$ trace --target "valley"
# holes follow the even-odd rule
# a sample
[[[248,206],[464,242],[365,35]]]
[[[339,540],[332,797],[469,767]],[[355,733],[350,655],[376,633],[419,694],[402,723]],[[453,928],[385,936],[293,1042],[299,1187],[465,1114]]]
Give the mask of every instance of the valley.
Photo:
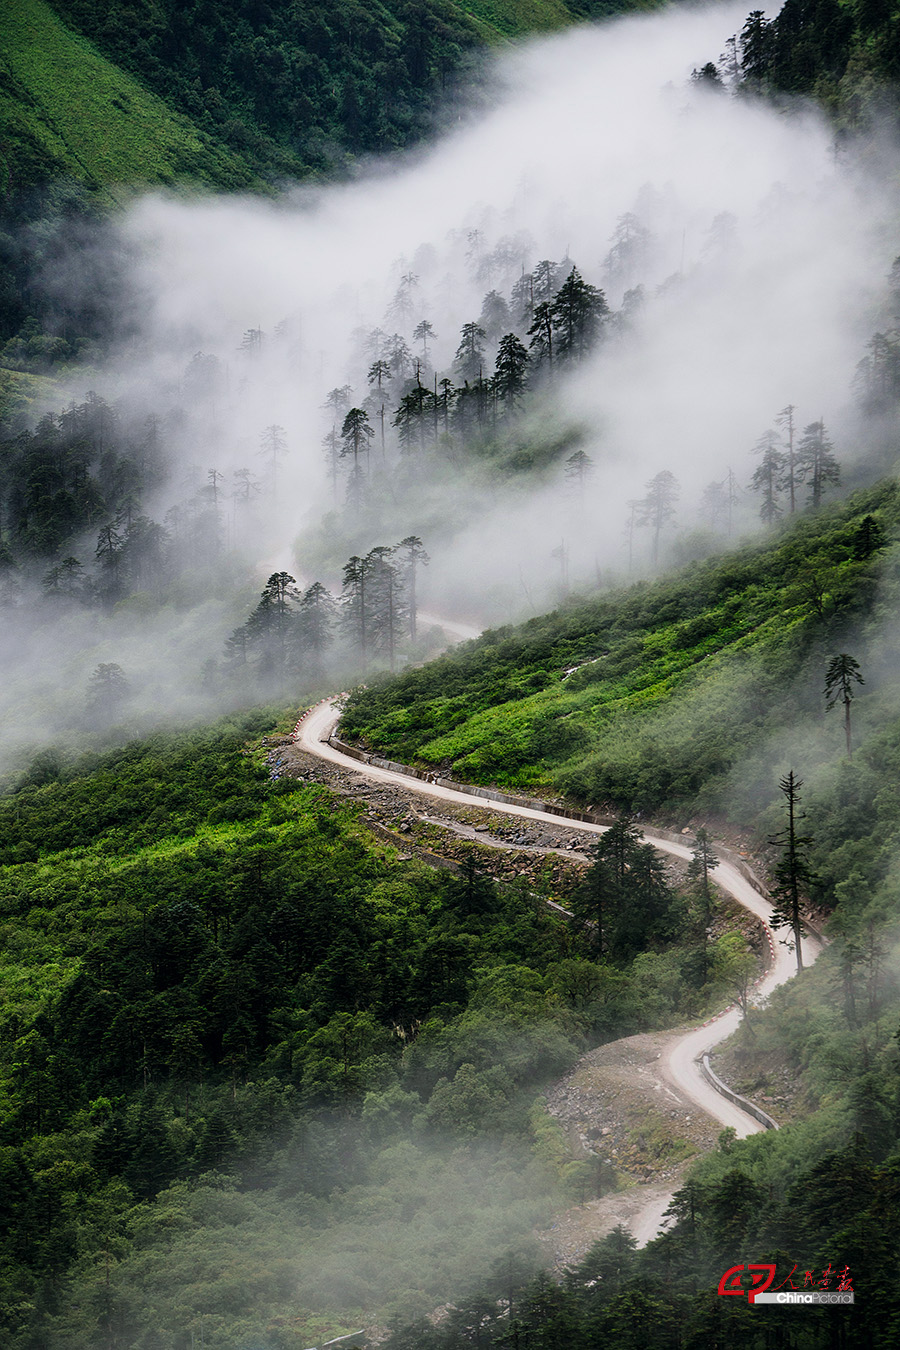
[[[337,1343],[422,1350],[890,1350],[899,1322],[894,1234],[900,1221],[900,421],[900,167],[896,147],[900,8],[851,0],[787,0],[774,12],[625,0],[186,0],[10,0],[0,15],[0,1342],[11,1350],[301,1350]],[[761,1307],[722,1287],[724,1272],[764,1264],[779,1287],[854,1294],[842,1307]]]

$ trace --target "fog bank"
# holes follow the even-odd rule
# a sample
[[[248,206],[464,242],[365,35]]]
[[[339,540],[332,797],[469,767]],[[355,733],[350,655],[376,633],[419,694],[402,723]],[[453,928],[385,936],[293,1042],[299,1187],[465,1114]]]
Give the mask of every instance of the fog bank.
[[[437,143],[405,159],[368,165],[349,183],[289,188],[273,199],[144,196],[120,220],[138,317],[135,333],[104,369],[72,383],[73,398],[89,389],[155,417],[168,471],[141,506],[160,522],[183,497],[185,480],[210,483],[228,549],[263,578],[277,566],[338,591],[345,558],[417,534],[432,554],[420,599],[432,611],[480,624],[549,607],[563,590],[646,574],[658,545],[660,562],[692,556],[758,526],[759,497],[749,491],[756,443],[786,404],[795,405],[797,428],[823,418],[845,467],[866,449],[850,394],[855,370],[886,303],[897,181],[893,151],[838,152],[831,129],[813,108],[774,106],[690,79],[746,17],[746,6],[677,7],[510,47],[497,58],[480,108]],[[521,313],[523,277],[535,279],[550,259],[557,287],[575,265],[610,305],[600,341],[583,360],[536,373],[516,417],[470,442],[465,431],[435,428],[428,449],[398,444],[395,411],[418,374],[425,392],[467,378],[455,356],[464,324],[485,326],[480,374],[490,378],[502,333],[514,330],[527,347],[529,318]],[[42,701],[50,709],[100,660],[143,665],[131,613],[121,625],[106,615],[100,655],[91,632],[69,624],[65,691],[41,635]],[[197,704],[202,653],[153,642],[159,709]],[[665,469],[678,480],[674,513],[655,542],[635,508],[651,479]],[[354,501],[340,431],[348,407],[365,408],[373,432]],[[247,592],[230,607],[220,588],[203,621],[207,659],[218,658]],[[566,464],[579,449],[590,461],[577,482]],[[371,370],[395,362],[381,387]],[[65,722],[40,714],[49,734]],[[190,608],[190,588],[182,585],[178,604]]]

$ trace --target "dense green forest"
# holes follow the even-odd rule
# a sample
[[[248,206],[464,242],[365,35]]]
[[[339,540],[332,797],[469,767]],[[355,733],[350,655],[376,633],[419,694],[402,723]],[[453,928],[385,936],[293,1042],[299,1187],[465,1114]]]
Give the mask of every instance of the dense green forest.
[[[345,155],[383,152],[412,144],[432,122],[438,94],[446,94],[484,43],[553,28],[632,7],[609,0],[492,0],[488,3],[459,0],[384,0],[375,7],[342,2],[323,7],[310,2],[251,4],[233,0],[212,7],[155,0],[114,9],[90,0],[59,0],[53,6],[72,27],[86,36],[110,59],[235,152],[278,172],[302,173],[331,166]]]
[[[714,1330],[722,1345],[756,1345],[759,1323],[712,1292],[723,1270],[742,1260],[777,1262],[780,1273],[850,1266],[861,1298],[851,1333],[885,1345],[884,1236],[896,1217],[892,1159],[898,1132],[897,987],[889,957],[896,917],[896,793],[897,722],[867,720],[862,689],[853,703],[855,751],[851,762],[834,746],[804,794],[810,869],[831,919],[832,947],[809,975],[750,1017],[738,1049],[745,1090],[764,1090],[775,1064],[798,1080],[805,1123],[737,1145],[727,1138],[676,1198],[677,1229],[640,1255],[622,1233],[604,1241],[561,1285],[528,1278],[541,1262],[520,1236],[567,1193],[576,1198],[611,1179],[571,1160],[534,1097],[587,1044],[684,1017],[729,988],[731,950],[725,938],[708,947],[700,893],[671,891],[655,859],[624,822],[602,841],[583,886],[566,900],[581,921],[565,922],[520,887],[498,888],[468,868],[457,879],[406,861],[368,835],[357,809],[320,788],[272,778],[264,763],[273,715],[264,711],[202,732],[131,744],[94,762],[42,757],[1,807],[4,991],[2,1042],[6,1341],[13,1346],[189,1345],[191,1331],[223,1346],[299,1344],[384,1317],[398,1326],[451,1297],[455,1311],[438,1329],[397,1330],[394,1344],[462,1345],[503,1336],[512,1281],[516,1334],[539,1345],[592,1344],[601,1333],[699,1346]],[[619,901],[611,891],[620,836],[630,856]],[[811,1319],[797,1345],[822,1345],[829,1323]],[[534,636],[534,625],[509,635],[520,657]],[[621,626],[641,638],[641,621],[623,608]]]
[[[598,710],[597,748],[558,776],[598,804],[603,784],[611,799],[684,814],[728,810],[762,842],[775,836],[781,823],[773,798],[776,771],[790,763],[802,771],[806,881],[828,922],[831,945],[813,969],[748,1016],[730,1057],[733,1079],[748,1094],[771,1092],[786,1078],[798,1089],[796,1124],[737,1144],[725,1134],[674,1198],[671,1231],[639,1253],[627,1232],[616,1231],[558,1283],[541,1276],[509,1299],[484,1288],[437,1327],[419,1321],[394,1335],[391,1346],[461,1347],[475,1343],[592,1346],[605,1337],[625,1345],[762,1346],[781,1334],[794,1346],[890,1345],[896,1316],[889,1234],[897,1220],[898,1093],[897,856],[900,821],[895,787],[900,730],[893,677],[896,487],[892,481],[783,531],[775,541],[606,601],[580,606],[481,638],[422,670],[352,695],[345,726],[378,728],[395,755],[415,755],[437,725],[448,745],[458,724],[473,738],[482,726],[494,776],[511,781],[538,758],[534,685],[550,698]],[[776,1314],[715,1293],[723,1272],[742,1262],[776,1265],[776,1289],[838,1288],[842,1273],[858,1296],[853,1311]],[[851,640],[873,679],[852,697],[853,741],[826,699],[828,656]],[[496,748],[499,731],[516,707],[524,708],[518,737]],[[580,665],[586,693],[565,695],[566,671]],[[809,583],[824,567],[829,573],[824,589]],[[543,752],[543,782],[553,770],[553,756]],[[678,731],[695,754],[680,758]],[[620,652],[620,668],[603,671]]]
[[[577,919],[560,918],[522,885],[498,887],[468,863],[457,877],[398,860],[396,849],[376,843],[354,808],[322,788],[272,776],[264,764],[273,714],[262,711],[198,732],[134,743],[93,762],[41,759],[18,791],[0,801],[3,1002],[0,1042],[4,1344],[18,1347],[116,1345],[188,1344],[191,1329],[224,1346],[299,1344],[325,1328],[428,1308],[468,1286],[561,1197],[597,1183],[596,1167],[572,1161],[534,1098],[536,1089],[591,1041],[654,1026],[709,1005],[731,988],[737,954],[723,926],[709,942],[707,900],[696,878],[674,889],[657,854],[624,822],[601,840],[582,884],[569,898]],[[359,1271],[339,1280],[340,1255],[354,1229],[374,1245]],[[167,1286],[147,1319],[147,1280]],[[281,1340],[276,1325],[287,1315],[298,1339]],[[478,1199],[485,1167],[491,1170],[490,1194]],[[597,926],[596,896],[603,890],[605,922]]]
[[[731,79],[736,76],[746,82],[748,90],[813,95],[838,113],[848,123],[872,113],[880,95],[888,105],[895,105],[900,29],[900,11],[892,3],[843,5],[834,0],[823,0],[811,5],[802,0],[787,0],[773,17],[758,9],[750,12],[740,33],[726,41],[724,54],[701,70],[709,79]]]
[[[892,1236],[897,1221],[900,1067],[896,1031],[900,1000],[897,977],[898,891],[896,862],[900,820],[895,790],[900,725],[876,726],[854,758],[833,763],[804,798],[810,869],[817,875],[819,897],[830,912],[831,945],[812,970],[778,991],[764,1010],[753,1011],[743,1025],[732,1054],[734,1081],[750,1095],[773,1090],[780,1079],[796,1084],[798,1109],[793,1125],[736,1143],[724,1131],[717,1149],[698,1162],[670,1205],[670,1230],[639,1252],[625,1229],[615,1230],[557,1282],[541,1275],[509,1297],[497,1297],[487,1280],[476,1297],[460,1301],[438,1328],[421,1320],[397,1332],[388,1343],[391,1347],[465,1347],[478,1343],[590,1348],[609,1338],[622,1345],[765,1347],[781,1341],[798,1349],[838,1346],[888,1347],[896,1337],[895,1255]],[[852,1309],[764,1309],[716,1292],[726,1271],[762,1262],[776,1267],[773,1290],[854,1289],[858,1301]]]
[[[682,568],[659,576],[678,485],[663,469],[630,504],[629,575],[522,624],[501,626],[423,665],[438,639],[417,628],[417,592],[433,541],[416,521],[386,532],[376,511],[423,477],[479,476],[497,494],[554,472],[577,494],[594,468],[573,431],[538,423],[543,396],[627,326],[644,301],[640,276],[615,311],[598,282],[640,261],[646,231],[623,215],[602,268],[526,256],[516,241],[469,260],[488,288],[445,372],[430,366],[431,323],[414,309],[416,275],[403,271],[392,313],[403,333],[358,332],[361,395],[322,370],[333,511],[297,555],[331,564],[335,589],[275,569],[261,590],[238,545],[265,538],[287,443],[273,419],[230,476],[195,463],[178,483],[168,449],[232,390],[235,411],[260,349],[290,352],[291,331],[233,333],[234,369],[199,350],[158,400],[150,380],[132,399],[55,398],[57,384],[137,339],[139,306],[117,214],[142,187],[275,195],[283,184],[350,176],[366,157],[412,148],[478,98],[473,81],[488,45],[636,7],[607,0],[383,0],[378,4],[11,1],[0,15],[0,604],[10,649],[32,644],[51,666],[77,634],[203,626],[197,599],[217,605],[203,667],[178,634],[187,683],[230,714],[212,724],[143,735],[137,681],[102,645],[89,683],[68,688],[60,723],[40,665],[33,746],[3,764],[0,832],[0,1341],[11,1350],[299,1350],[366,1325],[392,1350],[591,1350],[600,1344],[697,1350],[886,1350],[898,1337],[894,1233],[900,1218],[900,986],[897,979],[900,714],[896,677],[900,501],[895,462],[900,373],[897,263],[881,328],[860,351],[854,426],[877,426],[873,450],[839,466],[822,420],[761,438],[747,509],[763,530],[735,547],[733,475],[706,490],[707,531],[680,539]],[[532,1233],[560,1209],[628,1183],[609,1161],[576,1159],[541,1095],[589,1046],[710,1014],[737,996],[747,1013],[727,1061],[736,1087],[752,1096],[791,1082],[793,1124],[738,1143],[727,1130],[677,1189],[668,1233],[640,1252],[620,1228],[565,1273],[551,1276]],[[456,871],[428,867],[371,831],[359,802],[272,768],[298,706],[364,674],[344,709],[343,734],[393,757],[473,781],[559,795],[617,818],[568,887],[490,881],[470,853]],[[779,105],[806,95],[825,107],[841,142],[896,114],[900,11],[895,3],[788,0],[775,17],[756,11],[693,75],[712,94]],[[802,881],[830,943],[816,965],[758,1009],[749,997],[750,931],[705,883],[704,850],[737,835],[779,888],[784,816],[777,783],[789,771],[802,780]],[[854,1286],[854,1309],[761,1309],[715,1292],[727,1268],[770,1261],[785,1288]],[[648,817],[685,830],[695,859],[676,877],[639,834]],[[650,564],[632,569],[633,527],[645,527]]]

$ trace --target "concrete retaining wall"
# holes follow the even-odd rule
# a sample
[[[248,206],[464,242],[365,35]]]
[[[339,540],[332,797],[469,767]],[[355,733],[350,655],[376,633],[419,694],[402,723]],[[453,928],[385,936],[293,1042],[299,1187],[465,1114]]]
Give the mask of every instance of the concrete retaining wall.
[[[370,817],[363,817],[366,828],[376,836],[433,867],[451,872],[459,877],[464,875],[464,868],[454,861],[432,853],[407,840],[407,838],[384,827]],[[570,919],[574,917],[573,913],[558,903],[542,896],[535,896],[545,907],[562,916]]]
[[[729,1100],[754,1118],[767,1129],[779,1129],[778,1123],[774,1119],[748,1099],[735,1092],[719,1079],[711,1068],[708,1055],[704,1054],[701,1061],[701,1072],[709,1084],[721,1095]]]
[[[486,800],[521,806],[577,822],[608,826],[614,823],[616,817],[596,812],[585,812],[536,799],[501,792],[452,780],[432,771],[424,771],[362,751],[332,734],[328,741],[333,747],[357,761]],[[767,888],[746,860],[727,846],[715,843],[715,851],[721,860],[735,867],[762,897],[770,899]],[[654,836],[688,847],[690,837],[652,824],[648,829]],[[824,947],[829,942],[819,929],[804,918],[804,929]]]
[[[535,799],[459,782],[442,776],[435,772],[424,771],[362,751],[333,735],[329,739],[329,744],[359,762],[415,778],[445,788],[460,791],[486,800],[521,806],[577,822],[608,826],[615,822],[616,817],[598,812],[586,812]],[[736,867],[759,894],[768,897],[767,889],[747,862],[726,846],[715,844],[716,853],[723,860]],[[654,825],[649,827],[651,832],[658,837],[687,846],[689,837]]]
[[[614,823],[615,817],[598,813],[588,813],[550,803],[539,799],[529,798],[452,780],[432,771],[424,771],[365,752],[344,742],[333,734],[329,739],[330,745],[359,762],[414,778],[444,788],[458,791],[490,801],[497,801],[505,804],[516,805],[579,822],[608,826]]]
[[[453,860],[443,858],[422,848],[402,835],[388,829],[381,825],[370,817],[363,817],[365,826],[375,836],[432,867],[450,872],[458,876],[463,875],[463,868]]]

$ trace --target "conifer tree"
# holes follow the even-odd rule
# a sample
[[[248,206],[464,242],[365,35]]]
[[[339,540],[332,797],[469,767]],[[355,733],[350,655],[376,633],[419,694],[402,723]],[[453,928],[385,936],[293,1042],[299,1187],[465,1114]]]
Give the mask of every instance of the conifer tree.
[[[701,902],[704,915],[707,920],[713,908],[712,886],[710,877],[711,873],[720,862],[713,851],[711,838],[704,826],[697,829],[690,863],[687,872],[688,877],[694,885]]]
[[[370,385],[375,385],[379,395],[383,392],[383,383],[392,379],[393,374],[391,366],[386,360],[379,358],[370,365],[367,372],[367,380]]]
[[[113,523],[109,523],[100,530],[95,551],[95,555],[102,569],[102,579],[101,588],[104,600],[108,604],[112,604],[119,599],[121,592],[121,583],[120,566],[122,558],[123,539]]]
[[[577,269],[573,267],[568,277],[554,298],[551,306],[552,324],[557,337],[556,348],[558,356],[564,360],[581,361],[593,347],[599,337],[603,323],[610,313],[603,291],[584,281]]]
[[[404,538],[396,547],[402,559],[405,577],[406,604],[409,623],[409,635],[412,642],[416,642],[417,632],[417,570],[419,566],[428,564],[430,560],[419,536],[411,535]]]
[[[604,272],[610,284],[618,284],[624,288],[633,286],[646,262],[653,237],[634,213],[626,212],[617,220],[609,251],[604,261]]]
[[[87,712],[95,720],[105,720],[115,716],[129,697],[130,691],[129,683],[121,666],[116,663],[101,663],[94,670],[89,680],[87,692]]]
[[[285,681],[292,649],[295,606],[300,598],[294,577],[284,571],[270,575],[259,602],[246,624],[245,652],[250,654],[257,675],[265,682],[281,690]]]
[[[511,315],[509,307],[503,297],[495,290],[491,290],[485,295],[478,321],[479,326],[484,332],[487,339],[491,342],[496,341],[504,332],[508,331],[511,321]]]
[[[455,357],[454,366],[463,381],[475,380],[481,377],[484,361],[484,342],[487,336],[484,330],[477,322],[468,322],[462,326],[460,341]]]
[[[369,444],[374,434],[365,410],[358,408],[351,408],[344,417],[340,435],[343,446],[342,454],[352,456],[354,468],[358,466],[360,455],[367,453],[369,449]]]
[[[864,560],[872,555],[884,546],[884,532],[876,517],[868,513],[860,523],[853,540],[853,556],[858,560]]]
[[[261,486],[248,469],[243,468],[235,471],[232,476],[234,480],[233,498],[242,502],[245,506],[249,504],[253,496],[258,494]]]
[[[825,687],[826,709],[830,710],[838,702],[843,703],[846,747],[848,759],[852,759],[851,722],[851,705],[854,695],[854,684],[865,684],[858,663],[850,654],[842,653],[832,658],[827,669]]]
[[[772,525],[781,513],[781,508],[778,498],[780,487],[786,464],[786,455],[778,447],[778,434],[770,430],[764,433],[757,443],[754,452],[761,456],[761,461],[751,478],[751,488],[761,494],[760,517],[764,524]]]
[[[450,416],[453,408],[456,392],[453,383],[448,377],[443,377],[436,385],[434,397],[435,436],[437,440],[437,429],[440,420],[445,438],[449,435]]]
[[[424,319],[417,324],[413,334],[413,340],[422,342],[423,352],[423,360],[427,366],[428,360],[428,342],[438,336],[432,324],[427,320]]]
[[[394,333],[387,339],[383,355],[387,363],[393,378],[405,380],[411,372],[413,367],[413,357],[407,344],[399,333]]]
[[[351,404],[353,390],[350,384],[330,389],[327,395],[323,407],[331,410],[334,423],[336,423],[343,418]]]
[[[240,345],[240,351],[247,357],[256,358],[261,354],[266,336],[262,329],[252,327],[244,332]]]
[[[652,528],[652,560],[655,566],[658,560],[661,530],[675,517],[675,506],[679,493],[678,482],[669,470],[663,470],[646,484],[647,494],[640,502],[638,508],[638,524]]]
[[[710,874],[720,861],[713,852],[710,836],[703,826],[696,831],[691,860],[686,873],[692,886],[694,902],[692,908],[698,944],[698,985],[705,983],[708,976],[708,930],[714,907],[714,898]]]
[[[775,868],[772,890],[773,904],[771,923],[773,928],[789,928],[792,933],[798,973],[803,967],[801,942],[803,927],[801,908],[801,895],[813,879],[807,860],[807,851],[812,839],[800,833],[799,823],[803,816],[800,810],[800,792],[803,782],[791,770],[778,784],[784,796],[788,814],[788,826],[769,841],[781,848],[781,856]]]
[[[547,258],[538,262],[535,267],[531,279],[531,294],[533,307],[551,301],[558,288],[563,271],[563,266]]]
[[[586,872],[583,880],[571,898],[572,909],[578,921],[590,929],[592,946],[598,958],[603,958],[609,946],[608,931],[616,916],[616,903],[620,893],[611,863],[598,843],[591,848],[593,860]]]
[[[418,362],[416,368],[416,382],[412,389],[402,398],[393,418],[393,425],[397,428],[401,446],[407,453],[417,446],[424,451],[429,433],[433,426],[434,398],[432,392],[421,383]]]
[[[793,515],[796,510],[797,469],[794,414],[796,410],[794,405],[790,404],[784,407],[776,418],[776,424],[782,428],[783,440],[786,448],[783,475],[779,486],[788,491],[789,505],[789,514]]]
[[[326,588],[317,580],[303,593],[296,611],[296,640],[300,661],[316,669],[321,668],[323,657],[331,644],[336,613],[335,601]]]
[[[761,92],[765,85],[771,68],[773,56],[772,29],[772,21],[766,19],[764,10],[754,10],[748,16],[739,36],[740,61],[741,71],[744,81],[752,86],[757,92]]]
[[[593,471],[593,461],[584,450],[578,449],[566,461],[565,475],[568,485],[579,498],[583,495],[587,483]]]
[[[634,935],[633,897],[629,883],[630,872],[637,865],[641,852],[640,834],[630,817],[622,815],[604,832],[591,849],[593,863],[573,900],[575,915],[593,929],[595,950],[599,956],[608,951],[630,948]]]
[[[893,332],[876,332],[867,345],[867,354],[858,365],[854,384],[867,411],[878,412],[890,411],[900,397],[900,334]]]
[[[529,359],[527,350],[514,333],[508,333],[500,339],[492,383],[493,388],[499,401],[512,411],[521,401],[526,384],[526,373]]]
[[[532,274],[523,272],[514,284],[511,291],[511,310],[514,322],[520,330],[526,330],[531,323],[534,311],[534,301],[533,278]]]
[[[371,568],[370,558],[353,555],[343,567],[342,598],[342,621],[358,654],[362,670],[366,668],[370,647],[368,585]]]
[[[647,938],[656,923],[663,918],[672,898],[672,893],[667,879],[665,861],[661,853],[652,844],[644,843],[638,846],[633,856],[629,870],[629,933],[634,949],[639,950],[646,945]],[[620,932],[619,939],[621,946],[624,933]]]
[[[370,551],[365,560],[368,571],[368,582],[366,600],[368,609],[369,645],[372,652],[377,652],[386,657],[391,671],[395,668],[396,646],[402,635],[407,612],[406,608],[402,573],[393,558],[394,550],[385,546],[377,546]]]
[[[543,301],[535,306],[530,327],[527,334],[531,339],[529,346],[535,360],[540,364],[546,361],[548,372],[552,375],[553,364],[554,334],[554,325],[552,307],[549,301]]]
[[[838,462],[832,452],[834,448],[827,435],[824,422],[820,420],[808,425],[804,430],[804,435],[797,449],[797,462],[800,480],[808,485],[808,503],[814,511],[819,508],[828,484],[837,484],[840,479],[840,470]]]
[[[361,503],[364,475],[361,459],[362,454],[367,456],[374,433],[365,410],[358,408],[351,408],[344,418],[340,434],[342,445],[341,456],[352,456],[352,465],[348,482],[348,500],[357,511]]]

